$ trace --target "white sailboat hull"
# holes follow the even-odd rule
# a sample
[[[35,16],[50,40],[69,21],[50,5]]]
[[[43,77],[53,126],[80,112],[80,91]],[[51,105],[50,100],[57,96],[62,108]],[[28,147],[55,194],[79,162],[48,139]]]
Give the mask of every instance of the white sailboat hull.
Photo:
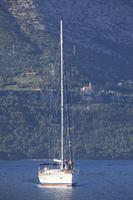
[[[76,184],[77,183],[78,175],[71,170],[66,171],[62,171],[59,169],[50,169],[46,171],[41,172],[43,171],[40,171],[39,174],[39,180],[41,184],[41,185],[46,186],[72,186]]]

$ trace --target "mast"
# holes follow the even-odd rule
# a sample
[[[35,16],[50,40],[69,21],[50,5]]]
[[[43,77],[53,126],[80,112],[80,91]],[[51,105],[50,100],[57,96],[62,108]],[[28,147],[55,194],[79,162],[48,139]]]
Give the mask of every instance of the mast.
[[[63,108],[64,110],[64,106],[63,103],[64,105],[63,99],[64,101],[63,96],[63,84],[64,80],[62,79],[64,79],[63,74],[63,26],[62,22],[63,24],[62,18],[60,21],[60,36],[61,52],[61,169],[63,169],[64,151],[63,153],[63,143],[64,127],[64,122],[63,120],[64,116],[63,115],[64,113]]]

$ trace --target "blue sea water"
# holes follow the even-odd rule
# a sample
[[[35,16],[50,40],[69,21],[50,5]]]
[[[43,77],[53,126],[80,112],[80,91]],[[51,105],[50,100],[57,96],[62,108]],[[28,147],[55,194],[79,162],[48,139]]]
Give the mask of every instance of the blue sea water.
[[[38,166],[41,162],[37,160],[23,160],[19,161],[0,161],[0,200],[70,200],[129,200],[133,200],[133,161],[128,160],[128,161],[83,161],[76,161],[76,167],[80,170],[79,177],[80,175],[80,180],[78,185],[72,188],[44,188],[40,186],[38,179]]]

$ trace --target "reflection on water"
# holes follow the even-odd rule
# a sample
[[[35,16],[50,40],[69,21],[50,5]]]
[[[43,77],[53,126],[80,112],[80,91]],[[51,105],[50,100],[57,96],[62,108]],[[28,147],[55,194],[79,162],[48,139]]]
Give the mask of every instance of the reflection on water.
[[[44,196],[44,198],[53,199],[51,200],[55,199],[60,200],[66,199],[70,199],[71,200],[72,198],[72,194],[73,188],[71,187],[67,187],[63,186],[59,187],[60,186],[55,187],[57,186],[52,187],[48,186],[50,187],[43,187],[39,185],[38,184],[38,189],[39,187],[40,191]]]

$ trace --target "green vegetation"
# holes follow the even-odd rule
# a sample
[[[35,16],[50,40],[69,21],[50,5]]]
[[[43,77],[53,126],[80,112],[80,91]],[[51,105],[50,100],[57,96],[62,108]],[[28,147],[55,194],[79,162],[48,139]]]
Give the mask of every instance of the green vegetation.
[[[51,78],[50,74],[52,67],[52,63],[54,63],[57,50],[57,40],[47,31],[34,31],[28,32],[24,32],[21,28],[21,24],[13,16],[8,10],[5,4],[0,5],[0,47],[1,45],[0,54],[0,89],[7,90],[25,89],[30,88],[28,89],[39,87],[38,85],[41,84],[41,86],[45,88],[50,87],[53,83],[48,83]],[[27,74],[31,71],[35,72],[34,78]]]
[[[23,20],[14,17],[11,12],[8,11],[8,5],[10,8],[11,1],[6,1],[0,4],[0,47],[1,45],[0,54],[0,89],[6,90],[29,89],[39,87],[45,88],[53,88],[58,77],[57,74],[59,75],[59,54],[58,50],[59,44],[59,35],[55,32],[50,31],[47,27],[47,23],[43,25],[45,25],[45,30],[36,30],[29,26],[26,32],[20,26],[25,25]],[[88,84],[90,81],[98,87],[105,88],[110,88],[115,85],[121,80],[130,80],[132,74],[129,66],[124,66],[123,67],[124,63],[110,55],[105,57],[102,53],[95,52],[88,48],[88,49],[81,45],[77,43],[68,41],[64,34],[64,57],[66,70],[70,81],[71,88],[76,89],[80,87],[84,84]],[[29,77],[32,81],[28,80],[28,76],[23,76],[31,70],[37,72],[34,78]],[[54,76],[54,81],[51,77],[52,65],[56,72]],[[73,50],[75,44],[76,53],[74,55]],[[133,89],[129,89],[130,91]],[[25,13],[27,15],[29,14]]]
[[[22,30],[20,21],[16,18],[8,11],[7,6],[10,6],[9,1],[3,1],[7,3],[0,4],[0,95],[0,159],[42,158],[49,158],[58,157],[60,136],[60,131],[58,126],[53,126],[54,123],[58,124],[60,119],[56,106],[56,101],[54,98],[51,103],[49,99],[49,94],[43,94],[43,91],[54,89],[55,92],[59,85],[59,52],[58,45],[59,36],[52,32],[48,31],[46,23],[45,30],[33,30],[33,27],[29,27],[27,32]],[[124,159],[133,158],[133,108],[132,99],[127,103],[125,99],[120,104],[115,102],[121,102],[120,96],[123,96],[132,98],[133,94],[133,81],[131,79],[132,73],[130,67],[126,68],[125,63],[110,55],[106,56],[100,53],[94,51],[79,44],[75,44],[76,54],[73,53],[73,42],[64,41],[65,52],[64,57],[68,82],[68,86],[71,90],[71,93],[75,95],[73,98],[73,103],[71,107],[71,126],[74,154],[75,158],[104,159]],[[79,95],[80,86],[87,85],[91,80],[97,94],[103,99],[105,103],[97,103],[94,100],[92,105],[89,100],[83,100],[84,95]],[[107,96],[116,97],[117,101],[112,100],[110,104],[106,100]],[[53,118],[58,120],[51,121],[51,116],[53,112]],[[80,102],[81,105],[76,105],[76,102]]]
[[[0,152],[0,159],[10,159],[33,158],[51,158],[55,156],[59,156],[60,140],[60,134],[59,127],[52,126],[51,113],[56,113],[56,108],[54,104],[52,109],[51,106],[43,97],[39,91],[37,92],[18,92],[12,93],[12,92],[1,94],[0,103]],[[133,158],[133,126],[132,122],[133,116],[133,105],[113,104],[95,104],[89,105],[88,103],[87,107],[82,107],[74,104],[71,108],[71,123],[72,137],[74,153],[74,157],[82,159],[86,158],[89,159],[124,159]],[[59,122],[59,116],[57,117]]]

